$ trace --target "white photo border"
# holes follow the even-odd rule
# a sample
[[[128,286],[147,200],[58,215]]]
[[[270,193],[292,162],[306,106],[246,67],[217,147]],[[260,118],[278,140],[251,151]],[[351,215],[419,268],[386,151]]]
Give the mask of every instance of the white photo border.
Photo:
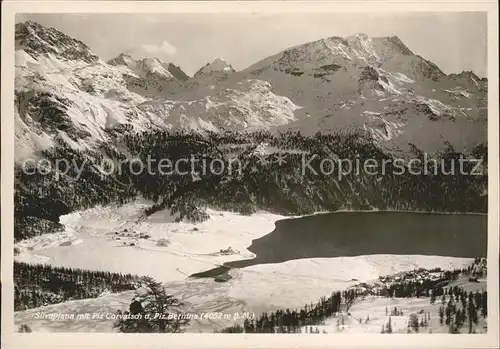
[[[1,269],[2,297],[2,347],[10,349],[33,348],[155,348],[163,347],[180,348],[329,348],[333,347],[408,348],[494,348],[499,346],[499,188],[499,175],[498,22],[497,1],[350,1],[245,1],[241,2],[219,1],[167,1],[163,2],[141,1],[3,1],[2,6],[1,129],[1,189],[2,265]],[[421,11],[426,12],[484,11],[488,13],[488,154],[489,187],[488,192],[488,309],[488,334],[455,335],[447,334],[424,334],[410,337],[406,334],[393,334],[387,337],[376,334],[326,334],[315,336],[304,334],[269,335],[261,334],[125,334],[82,333],[74,334],[46,333],[16,333],[13,318],[13,223],[14,105],[14,26],[16,13],[225,13],[323,13],[328,12],[389,13]]]

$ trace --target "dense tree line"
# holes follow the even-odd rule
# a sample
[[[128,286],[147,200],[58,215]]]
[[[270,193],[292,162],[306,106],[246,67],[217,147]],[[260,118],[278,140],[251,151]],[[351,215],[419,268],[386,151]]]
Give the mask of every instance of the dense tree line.
[[[306,305],[299,310],[281,309],[268,313],[264,313],[255,319],[245,319],[243,325],[237,324],[218,331],[224,333],[300,333],[302,328],[306,326],[310,327],[324,323],[325,319],[330,317],[342,310],[347,311],[354,301],[359,295],[356,290],[352,289],[347,289],[349,290],[334,292],[329,298],[323,297],[315,304]]]
[[[103,144],[99,152],[70,149],[63,141],[57,141],[57,146],[43,152],[42,156],[55,166],[57,159],[66,159],[72,163],[71,170],[65,174],[28,174],[19,167],[16,168],[15,206],[15,236],[17,240],[61,228],[58,217],[74,210],[112,202],[124,203],[140,195],[157,203],[147,213],[167,208],[179,214],[179,219],[201,221],[207,218],[204,208],[209,207],[249,214],[261,209],[285,215],[307,214],[320,211],[333,211],[341,209],[364,210],[398,210],[452,212],[487,212],[487,174],[467,175],[475,165],[467,162],[461,172],[459,159],[472,157],[486,159],[487,147],[484,143],[467,154],[456,152],[450,145],[427,160],[424,153],[415,147],[408,157],[422,159],[418,165],[405,164],[408,168],[401,174],[395,163],[396,155],[384,152],[366,133],[346,131],[330,134],[317,134],[312,137],[305,136],[298,132],[272,134],[266,131],[247,133],[230,132],[201,134],[197,133],[155,131],[151,132],[116,134],[115,144],[119,144],[121,150],[109,144]],[[334,162],[331,169],[321,161],[332,158],[350,160],[352,164],[361,164],[361,172],[339,173],[343,163]],[[373,174],[364,172],[363,165],[368,159],[384,165],[385,173]],[[178,166],[167,175],[158,173],[158,165],[163,158]],[[113,170],[103,176],[104,159],[114,160]],[[263,146],[271,147],[279,152],[264,157],[258,149]],[[152,163],[152,172],[139,166]],[[284,162],[279,162],[276,154],[284,154]],[[193,170],[199,174],[198,178],[192,175]],[[82,173],[76,170],[83,165]],[[213,164],[213,171],[206,168]],[[196,159],[194,166],[190,159]],[[454,175],[448,174],[453,169]]]
[[[419,280],[415,279],[396,281],[382,287],[376,294],[380,296],[395,298],[426,297],[431,297],[431,302],[446,293],[449,282],[456,280],[461,276],[471,276],[473,280],[477,280],[477,277],[481,277],[485,275],[486,262],[486,258],[475,258],[474,263],[465,268],[455,269],[442,271],[439,269],[429,270],[429,272],[436,271],[441,272],[441,276],[437,279],[423,278]],[[418,274],[423,269],[420,269],[413,271]]]
[[[46,305],[53,304],[75,299],[95,298],[107,290],[111,292],[116,292],[135,289],[138,281],[139,277],[129,274],[114,273],[101,271],[95,271],[73,268],[55,267],[47,265],[37,264],[30,264],[18,262],[14,262],[14,307],[15,311],[28,309]]]
[[[282,214],[305,214],[323,210],[354,209],[383,209],[448,212],[486,212],[486,198],[483,194],[486,183],[486,175],[478,176],[466,175],[472,171],[473,164],[466,164],[462,175],[459,168],[459,159],[467,155],[455,152],[451,146],[435,156],[439,165],[434,169],[435,161],[420,164],[420,169],[411,167],[414,173],[418,171],[423,174],[399,173],[392,156],[381,151],[372,140],[360,132],[322,135],[318,134],[312,138],[289,132],[275,136],[264,132],[246,135],[246,146],[241,145],[244,135],[234,134],[234,144],[241,146],[237,157],[246,166],[238,173],[206,174],[198,182],[193,182],[190,177],[178,178],[146,175],[135,178],[139,191],[146,196],[159,200],[159,208],[184,206],[180,209],[188,211],[194,207],[211,207],[247,213],[251,213],[260,208]],[[220,160],[228,170],[235,152],[221,151],[221,136],[214,134],[206,136],[174,136],[164,133],[130,135],[126,143],[143,156],[152,156],[156,159],[164,157],[174,160],[187,154],[202,157],[209,163],[214,159]],[[352,172],[338,177],[335,169],[331,174],[322,172],[322,160],[329,158],[333,156],[362,164],[370,158],[380,164],[386,161],[385,174],[376,175]],[[270,155],[268,163],[262,163],[262,155],[255,151],[259,143],[278,148],[286,155],[285,163],[279,163]],[[297,150],[317,155],[304,172],[304,155]],[[422,152],[415,148],[415,155],[425,160]],[[223,141],[231,140],[226,132]],[[454,176],[448,174],[453,166]],[[184,181],[183,185],[179,185],[179,180]]]
[[[433,280],[426,278],[419,280],[414,280],[414,279],[398,281],[383,286],[377,293],[377,295],[394,298],[429,297],[433,294],[443,293],[444,286],[450,281],[455,280],[465,271],[461,269],[455,269],[457,270],[444,271],[440,278]]]
[[[98,204],[106,204],[114,202],[123,203],[131,199],[137,195],[133,187],[127,183],[123,183],[117,176],[104,176],[100,170],[104,153],[112,151],[103,145],[103,153],[77,150],[72,149],[60,141],[57,146],[43,152],[41,156],[47,162],[27,162],[25,166],[19,165],[15,167],[14,216],[14,237],[16,241],[49,232],[54,232],[63,229],[59,222],[59,217],[74,210],[88,208]],[[68,166],[61,161],[67,161]],[[55,170],[59,166],[59,171]]]
[[[392,284],[381,291],[379,295],[393,298],[424,297],[429,297],[432,289],[437,289],[436,285],[443,282],[441,281],[432,281],[428,279],[424,279],[422,283],[415,281],[410,281]]]
[[[486,319],[487,315],[487,290],[473,292],[471,291],[467,292],[465,289],[455,286],[448,289],[446,289],[440,300],[441,304],[439,311],[440,324],[448,326],[450,333],[460,333],[460,328],[467,324],[468,328],[468,333],[474,333],[474,326],[478,324],[479,319],[479,315]]]

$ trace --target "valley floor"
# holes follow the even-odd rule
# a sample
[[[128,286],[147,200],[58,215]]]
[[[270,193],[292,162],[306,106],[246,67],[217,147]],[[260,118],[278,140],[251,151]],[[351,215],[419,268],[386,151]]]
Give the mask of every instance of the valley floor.
[[[242,321],[232,315],[248,312],[258,314],[280,308],[301,308],[305,303],[316,302],[320,297],[329,295],[335,290],[341,290],[360,282],[375,280],[380,276],[420,268],[456,269],[468,266],[473,260],[465,258],[413,255],[372,255],[352,257],[299,259],[281,263],[257,265],[241,269],[230,269],[231,280],[224,282],[216,282],[211,278],[201,279],[189,278],[191,274],[204,271],[234,260],[253,258],[253,254],[246,249],[252,241],[271,232],[276,221],[285,217],[261,211],[249,217],[230,212],[220,212],[209,210],[210,219],[198,224],[174,222],[174,217],[162,211],[142,219],[143,209],[152,203],[144,201],[138,201],[120,207],[98,207],[64,216],[60,219],[67,229],[62,233],[46,235],[22,241],[16,244],[20,251],[15,260],[31,263],[45,263],[57,266],[147,275],[165,283],[168,291],[186,303],[188,313],[195,314],[218,312],[231,315],[229,319],[200,319],[191,321],[189,332],[208,332]],[[37,318],[37,314],[58,314],[114,313],[119,309],[127,309],[133,296],[133,291],[114,294],[105,294],[95,299],[78,300],[16,312],[15,321],[17,325],[26,324],[34,331],[67,332],[108,332],[112,330],[112,319],[91,319],[58,320]],[[374,318],[378,310],[377,301],[367,299],[354,306],[373,310]],[[221,253],[231,247],[229,254]],[[429,303],[428,298],[420,301]],[[377,333],[381,326],[377,323]]]

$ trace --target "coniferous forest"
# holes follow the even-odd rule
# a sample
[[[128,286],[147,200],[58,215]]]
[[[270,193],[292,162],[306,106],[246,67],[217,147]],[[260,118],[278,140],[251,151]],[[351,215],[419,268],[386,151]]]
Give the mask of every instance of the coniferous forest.
[[[248,214],[261,209],[285,215],[307,214],[327,210],[397,210],[447,212],[487,212],[487,145],[478,146],[468,154],[457,153],[450,145],[430,158],[441,161],[445,168],[433,168],[435,162],[425,163],[425,153],[414,147],[410,157],[421,159],[420,170],[425,167],[429,172],[418,175],[411,173],[395,174],[391,162],[397,155],[385,152],[362,132],[307,136],[297,133],[273,134],[263,131],[245,134],[229,132],[222,133],[192,134],[157,132],[134,134],[128,133],[115,140],[122,151],[108,144],[103,144],[99,152],[73,150],[62,143],[42,154],[54,167],[58,159],[66,159],[74,164],[72,170],[64,174],[53,171],[47,174],[28,174],[20,168],[16,168],[15,197],[15,240],[63,229],[58,217],[76,210],[88,208],[98,204],[125,203],[140,195],[157,203],[147,210],[146,215],[167,208],[179,215],[179,219],[198,221],[208,218],[204,210],[208,207]],[[106,290],[113,292],[134,289],[137,281],[137,276],[15,263],[15,310],[21,310],[76,299],[96,297]],[[226,328],[222,332],[297,332],[300,327],[317,325],[340,310],[342,304],[347,307],[360,295],[349,290],[335,293],[300,310],[282,309],[263,315],[253,322],[247,320],[244,325]],[[218,173],[205,173],[197,180],[184,174],[174,173],[163,175],[146,171],[134,172],[132,161],[134,157],[145,163],[150,159],[168,159],[173,162],[179,159],[200,158],[208,162],[217,159],[228,169],[235,158],[245,165],[233,171]],[[333,156],[341,159],[362,160],[373,159],[389,164],[384,175],[350,173],[340,176],[321,174],[321,159]],[[395,283],[379,292],[379,296],[396,297],[428,297],[446,292],[438,282],[427,280],[423,284],[411,282]],[[458,171],[458,159],[463,158],[483,159],[481,175],[467,175]],[[257,149],[263,144],[286,154],[285,162],[279,163],[271,157],[266,163]],[[317,171],[303,171],[303,153],[318,155],[309,165]],[[120,165],[106,175],[101,173],[105,157]],[[191,171],[191,163],[186,163],[179,171]],[[465,170],[471,172],[473,164],[468,164]],[[454,175],[443,173],[455,169]],[[451,280],[455,274],[451,273],[446,277]],[[204,169],[195,167],[201,173]]]
[[[261,209],[284,215],[308,214],[320,211],[355,210],[396,210],[446,212],[487,212],[487,147],[484,143],[467,154],[456,152],[451,145],[436,154],[425,154],[415,147],[407,157],[421,160],[419,164],[411,164],[412,174],[408,170],[403,173],[395,165],[396,154],[383,151],[367,134],[359,132],[347,132],[332,134],[318,134],[313,137],[307,137],[298,132],[274,134],[264,131],[249,133],[228,132],[221,133],[195,134],[156,132],[134,134],[128,133],[117,137],[115,144],[120,144],[120,152],[115,145],[103,144],[100,152],[81,151],[72,149],[60,142],[57,147],[44,151],[43,156],[55,167],[58,159],[66,159],[72,164],[70,172],[64,174],[53,171],[47,174],[28,174],[20,168],[16,168],[15,195],[15,240],[61,229],[58,217],[75,210],[112,202],[123,203],[140,195],[157,203],[146,213],[168,208],[174,213],[179,213],[179,219],[198,221],[206,219],[205,207],[249,214]],[[384,174],[357,173],[353,171],[339,176],[335,169],[330,175],[322,172],[322,159],[334,157],[362,162],[371,159],[385,163]],[[153,165],[166,158],[173,163],[180,159],[199,159],[194,168],[202,175],[196,180],[181,171],[191,172],[193,165],[188,161],[180,165],[177,172],[161,175],[156,169],[152,172],[138,169],[134,159],[140,159],[144,165],[153,159]],[[285,157],[285,162],[278,163],[273,156],[264,159],[257,149],[262,144],[279,150]],[[476,164],[466,162],[463,170],[459,169],[460,158],[482,159],[481,175],[470,175]],[[226,171],[211,171],[203,173],[203,164],[218,163]],[[117,164],[114,170],[103,175],[104,159],[111,159]],[[304,172],[304,154],[316,154]],[[78,174],[77,168],[84,169]]]

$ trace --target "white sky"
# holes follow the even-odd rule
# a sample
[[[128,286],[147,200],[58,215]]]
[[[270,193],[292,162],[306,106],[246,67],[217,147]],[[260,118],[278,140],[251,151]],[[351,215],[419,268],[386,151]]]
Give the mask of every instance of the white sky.
[[[33,20],[43,25],[50,26],[84,42],[105,61],[127,50],[137,56],[155,56],[165,61],[170,61],[180,66],[190,76],[204,64],[221,56],[236,69],[241,70],[266,57],[292,46],[331,36],[345,36],[360,32],[373,36],[397,36],[414,52],[435,63],[446,73],[471,70],[481,77],[487,77],[487,55],[486,14],[478,12],[446,13],[429,13],[371,14],[336,13],[270,14],[23,14],[17,16],[16,21]]]

